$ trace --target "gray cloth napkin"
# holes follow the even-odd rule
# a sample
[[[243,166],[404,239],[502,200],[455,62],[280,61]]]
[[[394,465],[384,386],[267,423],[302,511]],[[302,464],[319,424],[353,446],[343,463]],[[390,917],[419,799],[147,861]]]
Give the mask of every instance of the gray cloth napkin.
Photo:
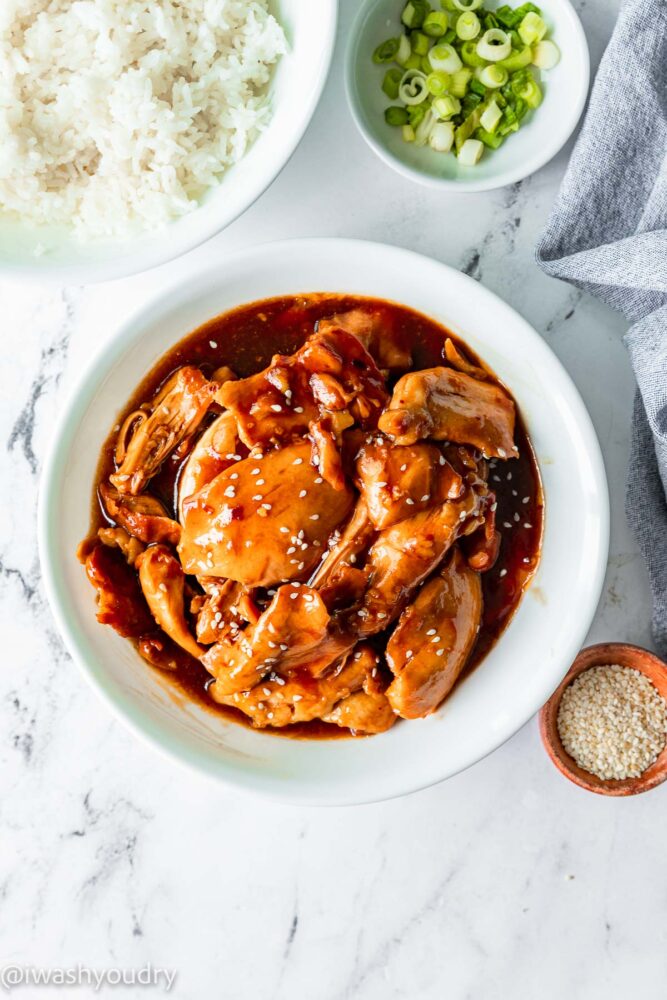
[[[548,273],[595,294],[620,311],[632,324],[625,339],[638,385],[633,414],[632,443],[626,498],[626,513],[648,566],[653,596],[653,631],[657,647],[667,656],[667,0],[625,0],[611,40],[601,62],[582,129],[575,146],[559,195],[536,249],[537,262]]]

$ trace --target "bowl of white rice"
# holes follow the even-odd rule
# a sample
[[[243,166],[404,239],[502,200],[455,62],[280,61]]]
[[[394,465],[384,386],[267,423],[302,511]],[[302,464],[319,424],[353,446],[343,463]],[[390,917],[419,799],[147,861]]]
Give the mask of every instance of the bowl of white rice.
[[[199,245],[233,221],[268,187],[292,154],[311,118],[326,80],[335,38],[337,0],[318,0],[316,14],[301,0],[4,0],[0,7],[0,264],[0,271],[82,283],[116,278],[164,263]]]

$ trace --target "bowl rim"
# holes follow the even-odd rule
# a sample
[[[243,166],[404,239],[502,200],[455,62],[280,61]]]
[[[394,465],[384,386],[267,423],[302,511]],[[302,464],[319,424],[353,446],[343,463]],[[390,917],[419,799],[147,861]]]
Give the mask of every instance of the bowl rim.
[[[316,111],[329,76],[336,42],[339,13],[339,0],[318,0],[318,19],[323,20],[328,17],[323,54],[312,89],[305,94],[293,131],[282,156],[267,169],[263,180],[249,200],[221,222],[218,213],[202,213],[203,223],[197,231],[178,242],[177,249],[169,236],[171,223],[159,229],[143,232],[138,235],[160,237],[148,249],[140,248],[111,261],[97,260],[90,264],[80,263],[57,263],[52,266],[38,265],[0,260],[0,276],[29,282],[36,281],[42,283],[95,284],[140,274],[173,261],[196,249],[227,228],[250,209],[271,186],[291,160],[306,132]],[[204,207],[201,203],[194,211],[200,211]],[[262,139],[258,135],[253,144]]]
[[[476,179],[452,179],[444,177],[437,177],[414,168],[395,155],[383,144],[375,139],[366,127],[359,109],[354,78],[357,60],[358,42],[362,26],[371,10],[389,0],[363,0],[358,10],[348,37],[345,54],[344,73],[346,98],[353,118],[359,131],[369,146],[382,161],[403,176],[424,186],[467,193],[495,190],[524,180],[550,162],[560,151],[575,131],[587,101],[590,82],[590,54],[584,28],[571,0],[558,0],[558,6],[570,19],[573,32],[577,41],[583,68],[580,87],[576,103],[570,109],[570,123],[561,133],[554,131],[550,140],[540,146],[535,154],[516,167],[494,177]]]
[[[618,654],[629,654],[631,661],[620,665],[639,671],[653,683],[642,662],[647,659],[667,676],[667,663],[655,652],[637,644],[618,641],[600,642],[583,647],[576,656],[567,673],[551,696],[542,707],[539,713],[539,727],[542,744],[549,758],[561,775],[583,790],[605,797],[629,797],[649,791],[667,781],[667,768],[646,778],[646,774],[663,758],[667,758],[667,743],[656,760],[639,778],[611,779],[600,779],[581,768],[562,745],[557,726],[558,711],[564,691],[576,678],[592,668],[619,661]]]
[[[221,784],[273,800],[302,805],[355,805],[395,798],[430,787],[475,764],[504,744],[538,711],[553,683],[553,677],[541,685],[539,696],[531,698],[531,707],[488,734],[482,746],[464,763],[436,778],[419,778],[387,792],[377,793],[371,788],[349,793],[300,791],[295,785],[281,786],[257,772],[240,774],[218,757],[215,764],[203,753],[188,747],[176,736],[167,741],[158,725],[143,716],[98,676],[83,651],[85,641],[67,615],[67,603],[60,593],[56,540],[57,526],[52,514],[63,474],[61,466],[84,415],[110,370],[120,361],[148,323],[174,310],[192,297],[194,284],[197,294],[212,281],[220,281],[219,266],[209,266],[150,296],[142,306],[134,310],[98,349],[74,381],[58,417],[42,472],[38,502],[38,546],[44,586],[54,619],[74,662],[119,720],[146,743],[180,765]],[[539,350],[548,357],[568,393],[568,406],[585,441],[599,501],[596,513],[596,561],[576,628],[564,642],[562,660],[567,663],[584,640],[597,606],[605,576],[609,543],[609,496],[602,454],[593,424],[580,395],[567,371],[547,344],[528,322],[494,293],[451,266],[407,249],[367,241],[326,237],[288,240],[254,245],[224,258],[229,269],[254,266],[258,255],[272,258],[294,253],[310,257],[324,249],[345,258],[355,252],[367,257],[375,252],[392,258],[391,264],[421,262],[450,273],[453,280],[469,284],[471,291],[532,335]]]

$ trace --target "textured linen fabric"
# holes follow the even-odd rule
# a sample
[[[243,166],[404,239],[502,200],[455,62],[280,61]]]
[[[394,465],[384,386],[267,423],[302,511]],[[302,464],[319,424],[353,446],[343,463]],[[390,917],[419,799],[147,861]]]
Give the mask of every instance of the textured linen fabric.
[[[653,628],[655,641],[663,655],[667,655],[667,0],[626,0],[595,80],[586,116],[554,208],[536,249],[537,262],[548,273],[595,294],[623,313],[632,325],[624,337],[638,385],[633,414],[632,443],[626,498],[626,513],[648,565],[654,603]]]

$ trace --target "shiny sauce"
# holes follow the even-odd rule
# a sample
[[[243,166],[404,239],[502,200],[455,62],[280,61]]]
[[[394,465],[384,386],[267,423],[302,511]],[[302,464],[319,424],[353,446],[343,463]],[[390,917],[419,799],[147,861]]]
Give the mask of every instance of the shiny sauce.
[[[384,301],[353,296],[312,294],[265,300],[237,308],[210,321],[186,336],[162,357],[140,383],[103,446],[96,477],[89,544],[96,538],[98,529],[111,524],[98,498],[98,486],[115,471],[114,452],[118,430],[126,416],[153,397],[161,385],[174,371],[185,364],[198,366],[206,376],[226,364],[242,379],[266,367],[274,354],[291,354],[305,342],[319,319],[362,306],[381,309],[395,333],[411,347],[414,370],[446,364],[443,345],[448,336],[465,357],[494,376],[466,344],[437,322],[409,308]],[[518,406],[515,438],[520,458],[490,463],[489,483],[497,498],[496,524],[502,539],[499,557],[493,569],[482,574],[484,613],[476,645],[457,683],[461,682],[489,652],[509,622],[538,563],[543,525],[543,497],[537,464]],[[175,669],[159,672],[185,696],[218,714],[250,727],[250,720],[241,711],[215,703],[206,692],[213,679],[201,663],[169,641],[157,627],[138,644],[164,646]],[[175,519],[178,477],[188,455],[171,455],[150,484],[150,492],[159,498]],[[350,737],[350,731],[318,720],[264,731],[288,737],[327,738]],[[135,574],[117,550],[109,550],[109,559],[117,560],[117,572]],[[383,650],[388,634],[381,633],[375,640]],[[388,380],[389,392],[402,373],[396,372]]]

